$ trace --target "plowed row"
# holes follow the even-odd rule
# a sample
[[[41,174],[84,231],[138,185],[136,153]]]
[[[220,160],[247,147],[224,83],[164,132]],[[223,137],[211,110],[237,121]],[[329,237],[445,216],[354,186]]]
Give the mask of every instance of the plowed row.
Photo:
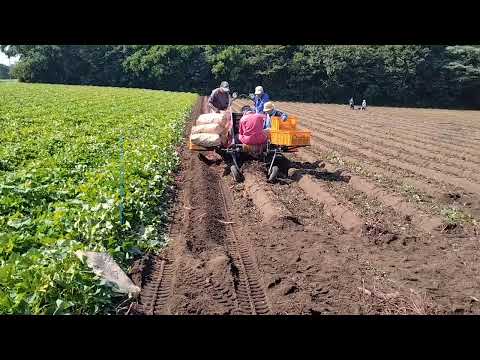
[[[266,183],[265,164],[250,160],[243,165],[244,183],[234,184],[224,163],[214,160],[200,161],[196,154],[182,148],[183,165],[177,180],[177,206],[173,218],[170,244],[163,253],[139,262],[141,276],[136,278],[143,291],[133,313],[150,314],[399,314],[480,313],[480,281],[478,259],[480,244],[476,222],[480,220],[480,146],[476,142],[480,132],[479,112],[414,109],[370,108],[366,111],[353,111],[344,106],[289,103],[277,103],[278,108],[299,117],[301,126],[313,132],[312,146],[280,161],[280,180],[274,184]],[[446,217],[453,210],[457,217]]]

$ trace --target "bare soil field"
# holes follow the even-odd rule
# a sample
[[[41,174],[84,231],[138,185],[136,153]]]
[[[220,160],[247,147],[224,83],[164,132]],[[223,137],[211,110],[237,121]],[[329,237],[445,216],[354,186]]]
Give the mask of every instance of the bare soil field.
[[[130,275],[142,289],[141,296],[131,309],[130,314],[308,314],[480,314],[479,226],[480,214],[480,112],[370,107],[365,111],[350,110],[348,106],[278,102],[276,107],[299,118],[301,127],[312,131],[312,145],[282,161],[280,179],[274,184],[266,183],[264,165],[253,161],[243,165],[245,181],[236,185],[224,164],[211,156],[204,162],[184,145],[181,149],[182,165],[178,172],[175,188],[176,205],[173,210],[169,244],[161,254],[146,256],[137,262]],[[192,119],[207,108],[204,97],[195,109]]]

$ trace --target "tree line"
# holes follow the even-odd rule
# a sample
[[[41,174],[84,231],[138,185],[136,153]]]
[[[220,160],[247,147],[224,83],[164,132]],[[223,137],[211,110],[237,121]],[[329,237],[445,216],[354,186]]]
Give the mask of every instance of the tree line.
[[[346,103],[352,95],[358,104],[364,97],[370,105],[457,108],[480,109],[480,46],[372,45],[302,45],[277,46],[243,45],[30,45],[5,45],[0,48],[9,56],[20,55],[20,59],[12,71],[13,76],[23,82],[34,82],[131,87],[180,91],[189,91],[207,94],[223,80],[229,81],[231,88],[240,93],[252,93],[255,86],[262,85],[273,99],[311,102]]]

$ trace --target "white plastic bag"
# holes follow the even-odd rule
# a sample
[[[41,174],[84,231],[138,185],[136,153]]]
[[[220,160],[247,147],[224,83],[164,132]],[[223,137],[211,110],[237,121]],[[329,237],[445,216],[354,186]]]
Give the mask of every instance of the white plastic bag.
[[[109,254],[103,253],[84,251],[76,251],[75,254],[80,258],[85,257],[87,265],[90,267],[95,274],[105,279],[108,285],[115,289],[118,292],[136,296],[140,293],[141,289],[133,283]]]

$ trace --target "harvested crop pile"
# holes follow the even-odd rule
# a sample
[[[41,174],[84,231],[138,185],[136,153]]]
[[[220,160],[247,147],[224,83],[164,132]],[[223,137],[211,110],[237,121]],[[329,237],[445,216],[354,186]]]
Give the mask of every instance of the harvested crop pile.
[[[201,114],[196,121],[191,131],[190,140],[192,144],[205,147],[211,147],[218,146],[227,141],[227,135],[229,127],[229,123],[226,112],[222,112],[220,113],[213,113]]]

